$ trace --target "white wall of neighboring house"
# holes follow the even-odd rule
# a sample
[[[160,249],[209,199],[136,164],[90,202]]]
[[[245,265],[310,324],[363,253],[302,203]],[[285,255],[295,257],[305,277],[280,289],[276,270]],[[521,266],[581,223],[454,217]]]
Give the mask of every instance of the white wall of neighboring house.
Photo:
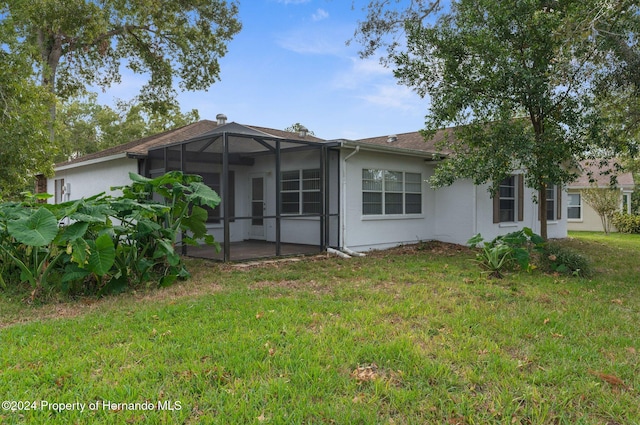
[[[568,219],[568,230],[577,231],[603,231],[603,226],[599,215],[581,198],[581,217],[578,219]],[[572,190],[568,193],[580,193],[580,190]]]
[[[101,161],[76,164],[72,167],[60,167],[56,169],[54,177],[47,179],[47,193],[54,195],[55,191],[56,180],[63,179],[66,187],[65,195],[61,201],[76,200],[89,197],[102,192],[112,195],[118,195],[120,191],[111,191],[111,186],[121,186],[130,184],[129,172],[137,173],[138,169],[137,160],[120,156],[116,158],[105,158]],[[49,203],[55,203],[55,197],[48,200]]]
[[[567,219],[567,228],[571,231],[597,231],[601,232],[604,231],[601,219],[598,213],[588,204],[584,200],[581,195],[580,204],[581,218]],[[626,210],[621,203],[620,208],[621,212],[626,211],[627,213],[631,213],[631,190],[625,190],[622,195],[627,198],[626,203]],[[567,193],[576,194],[581,194],[581,189],[569,189]],[[612,224],[611,229],[612,232],[616,232],[617,230]]]

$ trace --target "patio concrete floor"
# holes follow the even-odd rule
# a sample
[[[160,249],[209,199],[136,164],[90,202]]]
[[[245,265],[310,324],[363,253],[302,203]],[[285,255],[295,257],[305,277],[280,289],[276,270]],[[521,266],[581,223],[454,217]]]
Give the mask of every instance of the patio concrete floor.
[[[243,261],[264,258],[276,257],[276,243],[257,240],[247,240],[239,242],[232,242],[230,248],[230,261]],[[280,243],[281,251],[280,256],[305,255],[316,254],[322,252],[320,246],[314,245]],[[221,261],[223,260],[223,248],[221,242],[221,251],[217,253],[214,247],[204,245],[196,247],[188,246],[186,255],[192,257],[203,258]]]

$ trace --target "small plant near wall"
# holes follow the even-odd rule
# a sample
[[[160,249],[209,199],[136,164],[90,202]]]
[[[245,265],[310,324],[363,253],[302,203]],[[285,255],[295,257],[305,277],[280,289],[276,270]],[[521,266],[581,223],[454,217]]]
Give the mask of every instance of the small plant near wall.
[[[117,197],[101,194],[88,198],[54,205],[35,202],[49,196],[26,194],[25,201],[0,204],[0,289],[28,284],[33,299],[47,290],[76,294],[106,294],[142,284],[168,285],[189,275],[176,250],[179,244],[208,244],[220,247],[206,229],[207,212],[203,207],[215,208],[220,202],[219,196],[202,182],[201,176],[183,174],[177,171],[152,179],[131,173],[132,185],[116,188],[122,190],[123,196]]]
[[[523,270],[530,271],[535,268],[531,260],[533,251],[541,253],[544,252],[545,242],[542,237],[536,234],[529,228],[526,227],[521,230],[497,237],[489,242],[485,241],[480,233],[471,238],[467,243],[471,248],[476,248],[480,245],[479,250],[476,255],[476,262],[488,273],[490,277],[498,278],[502,278],[506,271],[518,269]]]
[[[590,260],[582,254],[571,249],[558,244],[550,243],[545,250],[545,255],[541,257],[542,263],[548,271],[555,273],[568,275],[576,277],[590,277],[593,273],[593,269]]]
[[[640,234],[640,215],[634,214],[619,213],[615,213],[612,220],[612,223],[620,233]]]

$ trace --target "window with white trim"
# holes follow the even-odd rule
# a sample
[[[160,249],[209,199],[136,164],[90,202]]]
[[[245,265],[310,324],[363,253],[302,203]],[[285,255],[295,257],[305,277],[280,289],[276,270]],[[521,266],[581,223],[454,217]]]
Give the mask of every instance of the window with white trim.
[[[499,222],[512,222],[516,221],[517,211],[518,186],[516,175],[511,175],[502,181],[499,186]]]
[[[569,193],[568,195],[567,218],[570,220],[582,220],[582,212],[581,193]]]
[[[64,190],[65,184],[64,179],[55,179],[54,182],[54,200],[55,204],[59,204],[64,202],[64,195],[65,191]]]
[[[558,194],[556,185],[551,185],[546,188],[546,208],[545,208],[547,220],[556,220],[560,217],[557,216],[557,201],[558,203],[557,196]]]
[[[373,169],[362,169],[362,215],[406,215],[422,213],[422,178],[420,173],[414,173]]]
[[[281,212],[284,214],[318,214],[322,212],[322,203],[320,173],[320,169],[309,169],[307,170],[301,170],[283,171],[281,174]]]

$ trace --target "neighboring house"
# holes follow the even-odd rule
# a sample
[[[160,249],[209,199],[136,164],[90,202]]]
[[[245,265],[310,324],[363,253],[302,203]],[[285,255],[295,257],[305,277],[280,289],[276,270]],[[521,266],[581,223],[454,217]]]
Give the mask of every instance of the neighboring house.
[[[434,148],[435,143],[448,134],[441,130],[429,143],[417,132],[358,140],[324,140],[310,135],[226,122],[226,117],[219,115],[216,122],[206,120],[57,165],[54,177],[39,186],[56,195],[50,202],[58,202],[86,197],[129,182],[128,171],[154,177],[170,170],[180,170],[201,175],[206,183],[222,196],[222,204],[210,213],[209,230],[224,248],[219,255],[206,248],[189,248],[186,253],[229,260],[323,251],[332,248],[350,252],[385,248],[427,240],[435,240],[463,244],[477,232],[487,239],[526,227],[540,233],[540,213],[547,213],[549,238],[567,237],[567,221],[562,212],[567,201],[566,192],[555,186],[548,189],[548,204],[542,208],[533,202],[535,191],[525,186],[523,175],[519,171],[501,183],[499,193],[491,199],[487,185],[476,186],[469,180],[461,180],[448,187],[434,190],[427,183],[437,165],[446,155]]]
[[[567,186],[568,197],[567,210],[567,226],[568,230],[582,231],[603,231],[603,226],[599,215],[584,201],[582,193],[583,190],[596,187],[604,189],[611,188],[611,176],[616,175],[616,183],[615,187],[621,191],[620,211],[623,212],[631,213],[631,196],[634,190],[635,185],[632,173],[628,172],[616,173],[612,162],[608,162],[601,166],[598,160],[583,161],[580,165],[582,173],[578,179]],[[615,231],[614,227],[611,231]]]

